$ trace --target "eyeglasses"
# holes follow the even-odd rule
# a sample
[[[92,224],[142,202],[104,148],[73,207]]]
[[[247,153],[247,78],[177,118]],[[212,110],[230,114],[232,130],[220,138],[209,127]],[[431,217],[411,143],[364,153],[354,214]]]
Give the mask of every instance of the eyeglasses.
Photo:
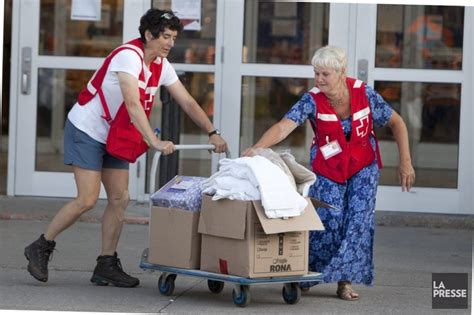
[[[169,13],[165,13],[161,15],[160,18],[165,18],[163,19],[171,20],[174,16],[173,14]]]

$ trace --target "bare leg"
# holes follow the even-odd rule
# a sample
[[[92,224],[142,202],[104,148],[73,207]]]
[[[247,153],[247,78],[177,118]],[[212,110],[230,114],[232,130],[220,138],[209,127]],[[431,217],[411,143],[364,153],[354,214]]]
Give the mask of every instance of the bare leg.
[[[102,250],[101,255],[113,255],[116,251],[123,225],[124,213],[129,201],[128,185],[129,177],[129,171],[125,169],[116,169],[104,168],[102,171],[102,181],[107,193],[108,203],[102,218]]]
[[[100,191],[100,183],[101,173],[97,171],[83,169],[77,166],[73,166],[74,175],[78,194],[76,198],[62,207],[55,216],[49,225],[44,235],[46,240],[54,240],[59,234],[70,226],[85,212],[93,208],[98,198]]]
[[[116,254],[117,246],[123,225],[124,212],[128,204],[129,199],[128,188],[129,171],[122,169],[110,169],[104,168],[102,171],[102,182],[107,192],[108,202],[107,206],[102,218],[102,249],[101,254],[97,259],[97,264],[92,275],[91,282],[99,285],[106,285],[110,284],[121,287],[136,287],[140,283],[139,279],[131,276],[124,272],[121,265],[120,260]]]

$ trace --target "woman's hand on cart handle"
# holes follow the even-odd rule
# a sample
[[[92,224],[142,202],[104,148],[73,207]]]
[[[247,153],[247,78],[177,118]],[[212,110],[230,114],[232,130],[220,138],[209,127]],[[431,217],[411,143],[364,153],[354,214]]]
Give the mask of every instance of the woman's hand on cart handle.
[[[159,151],[164,155],[168,155],[174,152],[175,150],[175,146],[173,142],[169,141],[162,141],[157,138],[155,142],[154,140],[153,147],[154,149]]]
[[[209,144],[211,144],[215,146],[215,148],[213,151],[216,153],[224,153],[228,151],[228,146],[225,140],[218,134],[214,134],[209,137],[208,145]]]

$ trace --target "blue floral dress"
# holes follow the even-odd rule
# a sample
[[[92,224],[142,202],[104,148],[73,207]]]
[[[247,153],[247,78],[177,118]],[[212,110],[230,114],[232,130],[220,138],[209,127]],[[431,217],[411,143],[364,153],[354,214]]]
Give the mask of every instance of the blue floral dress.
[[[310,231],[309,258],[309,270],[323,273],[323,282],[350,281],[361,284],[372,285],[374,277],[373,248],[374,234],[374,218],[376,194],[379,177],[377,162],[375,161],[370,165],[364,168],[342,184],[337,183],[319,174],[315,183],[310,189],[309,195],[334,206],[340,210],[321,208],[316,209],[325,227],[325,231]],[[392,108],[379,94],[370,87],[366,86],[366,94],[369,100],[374,127],[382,127],[388,122],[392,114]],[[297,103],[286,113],[285,118],[292,120],[299,125],[310,119],[315,123],[316,106],[313,97],[306,92]],[[347,136],[352,130],[352,116],[341,121],[344,132]],[[313,145],[310,152],[310,164],[318,153],[317,145]],[[301,287],[308,287],[317,283],[311,282],[301,283]],[[371,138],[371,143],[374,150],[376,149],[375,139]]]

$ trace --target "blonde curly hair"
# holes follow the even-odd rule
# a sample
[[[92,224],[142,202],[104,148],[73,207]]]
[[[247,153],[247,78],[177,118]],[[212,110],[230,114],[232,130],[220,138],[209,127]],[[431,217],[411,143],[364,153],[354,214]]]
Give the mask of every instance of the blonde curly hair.
[[[347,69],[347,56],[344,50],[338,47],[334,46],[324,46],[316,51],[313,56],[311,62],[314,67],[325,67],[334,69],[337,72]]]

